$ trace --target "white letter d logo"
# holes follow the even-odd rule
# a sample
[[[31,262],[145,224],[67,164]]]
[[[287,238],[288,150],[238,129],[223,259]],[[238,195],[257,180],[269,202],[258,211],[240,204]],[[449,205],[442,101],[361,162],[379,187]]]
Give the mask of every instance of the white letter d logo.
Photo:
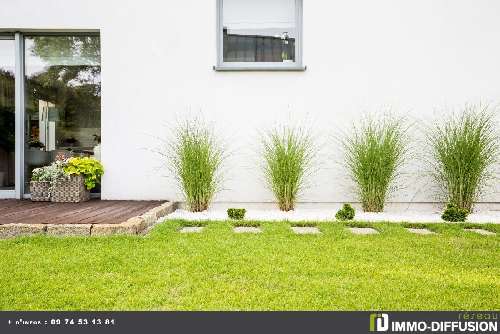
[[[383,332],[388,331],[389,327],[389,318],[387,314],[380,314],[380,316],[376,318],[376,327],[377,331],[379,331]]]

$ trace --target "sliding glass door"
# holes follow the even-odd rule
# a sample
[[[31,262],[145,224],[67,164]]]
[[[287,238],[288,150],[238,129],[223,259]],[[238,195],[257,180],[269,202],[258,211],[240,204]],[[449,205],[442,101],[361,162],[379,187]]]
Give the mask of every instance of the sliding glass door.
[[[4,36],[0,36],[0,197],[7,197],[1,195],[15,190],[16,169],[15,160],[16,137],[15,128],[15,105],[15,44],[14,37]]]
[[[90,156],[100,159],[101,122],[101,88],[100,39],[98,35],[37,35],[25,36],[24,41],[25,82],[24,115],[24,158],[25,192],[29,191],[29,180],[33,169],[53,162],[57,157]]]
[[[101,63],[99,34],[91,33],[18,33],[0,34],[0,198],[21,198],[29,194],[29,184],[33,169],[51,164],[59,157],[64,158],[75,156],[90,156],[100,160],[101,124]]]

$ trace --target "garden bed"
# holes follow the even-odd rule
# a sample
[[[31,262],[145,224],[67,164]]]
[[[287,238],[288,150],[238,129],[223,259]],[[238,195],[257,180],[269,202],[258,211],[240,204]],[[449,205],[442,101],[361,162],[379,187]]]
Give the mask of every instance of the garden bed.
[[[298,209],[293,211],[287,212],[280,211],[276,209],[248,209],[245,216],[245,220],[256,221],[281,221],[285,220],[292,221],[334,221],[337,207],[332,206],[331,209],[324,208],[320,209]],[[422,223],[442,223],[441,212],[433,212],[429,213],[418,211],[407,211],[376,213],[365,213],[357,211],[355,218],[356,221],[374,222],[399,222]],[[196,221],[210,221],[227,220],[227,210],[217,208],[198,213],[194,213],[180,208],[168,216],[169,219],[178,219]],[[468,216],[467,222],[476,223],[491,223],[500,224],[500,211],[488,211],[479,211]]]

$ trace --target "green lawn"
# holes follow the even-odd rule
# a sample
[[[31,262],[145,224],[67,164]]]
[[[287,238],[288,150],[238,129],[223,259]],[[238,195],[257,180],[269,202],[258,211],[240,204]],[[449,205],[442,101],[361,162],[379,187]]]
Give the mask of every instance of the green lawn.
[[[5,310],[369,310],[500,310],[500,225],[487,225],[488,230],[497,231],[497,236],[483,236],[463,231],[459,225],[429,225],[440,234],[432,236],[412,235],[399,224],[375,224],[381,235],[354,236],[339,223],[320,223],[321,235],[293,235],[287,223],[263,223],[264,234],[256,235],[234,235],[228,222],[210,223],[201,235],[188,235],[177,232],[182,222],[170,221],[156,227],[147,237],[65,238],[33,237],[0,241],[0,309]]]

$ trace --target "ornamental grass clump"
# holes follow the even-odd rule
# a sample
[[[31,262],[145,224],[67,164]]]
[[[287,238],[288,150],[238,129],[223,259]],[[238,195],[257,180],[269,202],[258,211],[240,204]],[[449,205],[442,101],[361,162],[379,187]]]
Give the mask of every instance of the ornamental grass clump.
[[[459,115],[450,116],[442,123],[435,126],[430,132],[428,140],[429,144],[432,149],[430,164],[431,172],[438,187],[443,201],[468,212],[472,212],[474,202],[478,200],[482,192],[494,176],[493,170],[499,156],[499,137],[495,126],[494,115],[496,110],[492,110],[488,105],[467,105]]]
[[[289,127],[284,127],[280,129],[273,129],[264,136],[263,140],[264,174],[269,188],[273,193],[278,203],[280,210],[285,211],[290,211],[294,209],[299,195],[304,188],[306,179],[312,168],[312,163],[315,152],[311,136],[303,130]]]
[[[407,131],[401,119],[395,119],[389,116],[379,120],[368,119],[358,127],[355,127],[353,133],[346,138],[343,142],[345,153],[345,163],[350,174],[357,187],[358,194],[364,212],[382,212],[388,197],[395,189],[395,181],[405,160],[407,149]]]
[[[188,208],[193,212],[201,212],[207,210],[214,196],[219,189],[221,181],[220,171],[224,155],[223,149],[210,129],[196,120],[190,120],[178,126],[175,132],[175,137],[171,144],[171,156],[170,160],[171,168],[176,177],[184,196]]]

